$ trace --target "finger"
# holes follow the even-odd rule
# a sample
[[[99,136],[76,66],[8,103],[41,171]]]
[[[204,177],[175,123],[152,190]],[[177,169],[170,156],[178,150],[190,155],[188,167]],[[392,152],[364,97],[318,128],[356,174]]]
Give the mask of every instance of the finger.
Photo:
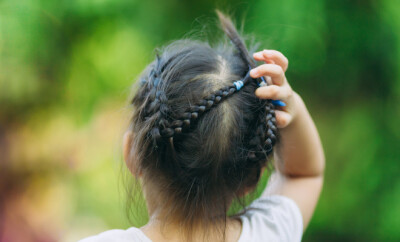
[[[253,78],[258,78],[262,76],[270,76],[272,79],[272,83],[278,85],[282,85],[284,82],[284,72],[282,68],[278,65],[274,64],[264,64],[255,68],[250,71],[250,76]]]
[[[258,61],[264,61],[268,63],[271,62],[273,62],[281,66],[284,71],[286,71],[288,67],[288,60],[281,52],[274,50],[264,50],[253,54],[254,59]]]
[[[290,96],[292,91],[291,90],[289,87],[290,86],[285,86],[269,85],[271,86],[266,86],[257,88],[255,92],[255,94],[258,98],[263,99],[283,100],[284,102]]]
[[[271,61],[280,66],[285,71],[287,70],[288,66],[289,63],[287,58],[280,52],[275,50],[262,50],[264,51],[257,52],[253,54],[254,59],[257,61],[264,61],[268,63],[272,62]]]
[[[264,57],[260,58],[262,59],[254,58],[256,61],[263,61],[267,64],[276,64],[275,61],[274,61],[271,59],[264,59]]]
[[[275,109],[276,124],[278,128],[283,128],[287,126],[291,123],[292,119],[292,115],[289,113],[284,111],[276,110]]]

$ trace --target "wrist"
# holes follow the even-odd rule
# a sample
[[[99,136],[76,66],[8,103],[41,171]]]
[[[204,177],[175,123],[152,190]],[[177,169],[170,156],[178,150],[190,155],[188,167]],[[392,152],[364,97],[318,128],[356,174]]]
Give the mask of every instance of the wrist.
[[[307,112],[305,106],[305,105],[302,98],[301,97],[297,92],[293,91],[293,108],[292,112],[293,122],[296,122],[303,114]]]

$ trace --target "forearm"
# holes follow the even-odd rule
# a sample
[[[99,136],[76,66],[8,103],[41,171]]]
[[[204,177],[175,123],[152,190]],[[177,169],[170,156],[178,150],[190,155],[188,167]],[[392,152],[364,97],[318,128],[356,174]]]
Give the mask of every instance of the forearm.
[[[293,177],[306,176],[319,176],[323,175],[325,164],[325,160],[322,145],[315,125],[303,101],[299,95],[295,94],[293,96],[293,104],[295,105],[296,113],[291,123],[287,127],[280,129],[280,141],[276,148],[274,156],[276,164],[278,170],[285,175]]]

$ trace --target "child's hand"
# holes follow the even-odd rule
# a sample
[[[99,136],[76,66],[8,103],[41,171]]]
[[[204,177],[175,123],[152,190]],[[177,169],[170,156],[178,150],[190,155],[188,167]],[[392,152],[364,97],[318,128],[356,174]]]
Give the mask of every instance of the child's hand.
[[[261,99],[281,100],[286,103],[286,106],[282,107],[275,111],[277,124],[278,128],[284,128],[290,124],[296,115],[296,96],[298,96],[291,88],[285,76],[285,72],[288,67],[288,60],[281,52],[274,50],[265,50],[254,53],[253,57],[257,61],[263,61],[267,64],[263,64],[251,70],[250,75],[253,78],[258,78],[265,75],[269,85],[256,89],[255,95]]]

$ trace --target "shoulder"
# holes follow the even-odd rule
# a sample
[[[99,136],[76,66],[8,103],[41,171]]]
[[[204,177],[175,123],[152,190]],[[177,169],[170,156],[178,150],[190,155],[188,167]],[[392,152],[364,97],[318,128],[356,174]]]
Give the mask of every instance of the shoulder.
[[[261,197],[255,200],[248,206],[243,214],[239,216],[242,223],[242,233],[239,241],[264,241],[267,239],[270,241],[301,241],[303,230],[303,225],[301,211],[294,201],[284,196],[278,195],[270,195],[272,196]]]
[[[145,242],[150,242],[151,240],[145,236],[143,232],[140,229],[133,227],[126,230],[116,229],[106,231],[101,233],[97,235],[91,236],[78,241],[81,242],[111,242],[115,241],[122,242],[130,242],[134,241]]]

